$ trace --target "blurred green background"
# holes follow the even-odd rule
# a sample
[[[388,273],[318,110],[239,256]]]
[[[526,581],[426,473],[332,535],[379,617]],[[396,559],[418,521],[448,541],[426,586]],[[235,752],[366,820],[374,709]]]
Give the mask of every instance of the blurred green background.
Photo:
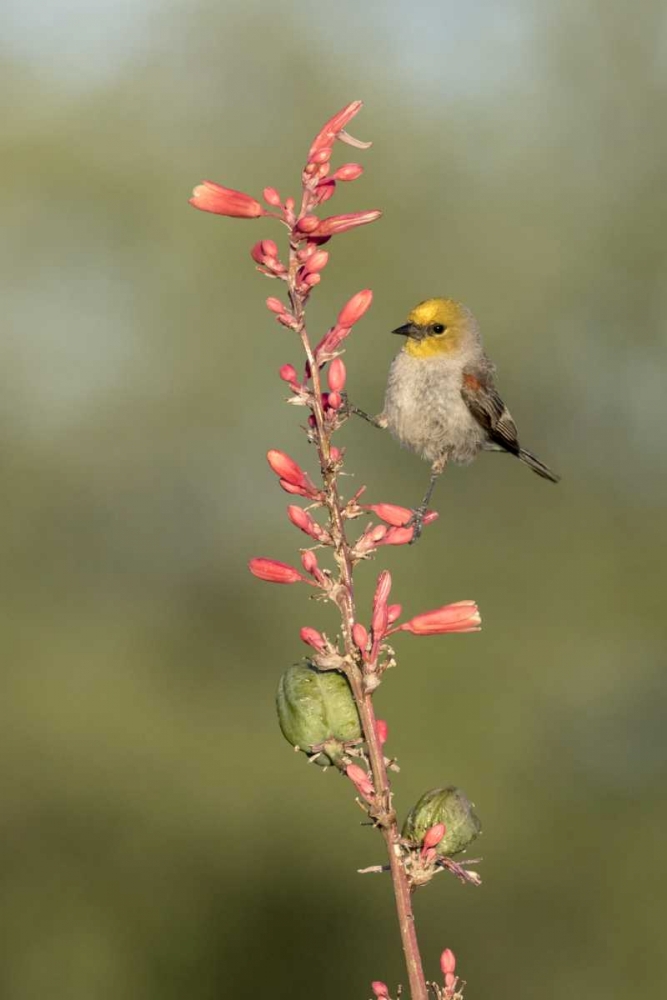
[[[366,154],[339,148],[337,163],[360,158],[367,174],[339,192],[331,210],[384,209],[380,223],[339,237],[309,315],[312,332],[319,335],[352,292],[371,286],[376,301],[346,350],[350,393],[358,404],[377,412],[396,339],[387,335],[424,296],[451,294],[474,308],[525,444],[564,476],[557,489],[495,454],[446,475],[435,498],[441,516],[417,548],[386,551],[358,574],[362,608],[382,567],[395,574],[394,596],[411,613],[464,597],[479,601],[485,622],[480,635],[397,640],[400,663],[376,698],[403,768],[394,785],[402,814],[427,787],[454,782],[466,788],[484,821],[482,888],[474,890],[442,876],[415,900],[425,963],[433,979],[442,947],[454,948],[471,998],[660,996],[666,989],[664,828],[667,821],[664,560],[667,461],[664,441],[667,16],[663,2],[505,0],[303,3],[100,0],[95,5],[9,0],[2,41],[3,128],[2,547],[2,864],[0,996],[13,1000],[206,1000],[229,996],[368,997],[370,980],[405,981],[388,880],[355,872],[382,859],[380,840],[363,826],[346,783],[293,755],[279,734],[272,701],[280,671],[303,655],[299,626],[332,627],[334,613],[296,588],[272,588],[249,577],[246,559],[259,554],[292,561],[302,540],[283,515],[286,503],[263,456],[277,446],[315,468],[276,369],[300,353],[262,304],[277,288],[255,273],[247,251],[255,239],[280,235],[275,223],[217,219],[187,207],[191,187],[205,177],[258,194],[267,183],[295,194],[305,150],[323,120],[353,98],[367,102],[351,131],[375,144]],[[369,499],[412,504],[422,495],[427,469],[417,458],[361,422],[343,429],[353,487],[367,482]]]

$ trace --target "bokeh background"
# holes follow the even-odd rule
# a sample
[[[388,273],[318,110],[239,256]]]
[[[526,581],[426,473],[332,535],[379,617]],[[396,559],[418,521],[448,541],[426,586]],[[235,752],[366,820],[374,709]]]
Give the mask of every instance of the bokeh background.
[[[362,159],[367,174],[336,197],[335,212],[382,207],[382,222],[340,237],[311,309],[311,329],[322,332],[351,293],[371,286],[376,302],[347,347],[349,389],[358,404],[377,412],[396,340],[387,334],[422,297],[445,293],[465,300],[477,314],[524,441],[564,476],[557,489],[499,455],[448,473],[436,496],[441,518],[417,548],[384,552],[359,574],[359,599],[367,607],[379,568],[395,573],[395,596],[411,613],[464,597],[480,601],[485,627],[480,635],[397,640],[400,663],[376,698],[403,768],[394,785],[402,813],[427,787],[454,782],[468,790],[483,820],[483,887],[475,891],[442,876],[416,899],[428,975],[445,945],[455,949],[470,997],[615,998],[664,995],[667,789],[664,576],[666,477],[665,421],[667,16],[662,1],[532,0],[338,0],[337,4],[218,0],[7,1],[2,38],[2,420],[2,601],[0,994],[10,1000],[211,1000],[222,997],[368,997],[370,980],[405,981],[388,880],[355,872],[382,859],[379,840],[363,827],[346,783],[293,755],[277,729],[273,700],[279,673],[303,654],[298,627],[332,625],[332,612],[296,588],[274,588],[250,578],[245,563],[252,554],[292,560],[300,543],[263,454],[280,446],[314,468],[276,369],[300,353],[262,304],[277,289],[254,272],[248,246],[279,231],[270,223],[218,219],[188,208],[190,189],[204,176],[257,194],[266,183],[295,194],[305,150],[321,122],[353,98],[367,102],[352,131],[375,145],[363,155],[339,147],[339,160]],[[426,467],[365,424],[342,432],[355,487],[365,481],[370,499],[414,504],[425,486]]]

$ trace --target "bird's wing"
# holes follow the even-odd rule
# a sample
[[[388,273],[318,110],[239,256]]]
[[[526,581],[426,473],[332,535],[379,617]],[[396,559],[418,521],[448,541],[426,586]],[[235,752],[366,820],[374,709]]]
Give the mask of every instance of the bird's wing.
[[[488,435],[490,442],[516,455],[520,452],[516,426],[509,412],[494,386],[491,374],[481,368],[465,368],[463,375],[461,390],[463,399],[473,416]]]

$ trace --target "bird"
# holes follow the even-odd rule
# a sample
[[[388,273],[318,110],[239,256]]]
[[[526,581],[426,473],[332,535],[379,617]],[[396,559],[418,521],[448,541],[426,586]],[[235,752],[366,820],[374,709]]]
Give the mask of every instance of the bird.
[[[557,483],[561,478],[520,444],[516,425],[495,386],[495,367],[484,351],[479,326],[472,312],[463,303],[439,296],[421,302],[408,314],[407,322],[391,332],[405,338],[405,343],[391,365],[387,384],[383,411],[376,418],[352,407],[355,412],[380,428],[386,428],[401,443],[432,464],[428,489],[422,501],[412,513],[413,541],[417,541],[436,482],[448,463],[469,464],[483,449],[511,453],[544,479]]]

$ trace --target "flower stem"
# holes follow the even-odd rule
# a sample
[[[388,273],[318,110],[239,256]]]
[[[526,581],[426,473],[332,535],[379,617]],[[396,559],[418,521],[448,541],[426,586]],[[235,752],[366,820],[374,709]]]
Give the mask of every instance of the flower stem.
[[[336,602],[340,611],[345,652],[350,664],[347,675],[359,713],[366,742],[377,803],[377,822],[386,844],[402,943],[409,981],[411,1000],[429,1000],[417,938],[410,888],[401,857],[400,833],[392,801],[392,794],[383,752],[377,732],[375,715],[371,694],[365,691],[362,672],[358,664],[358,651],[353,641],[352,630],[356,620],[353,580],[353,564],[344,525],[343,510],[336,479],[336,471],[330,460],[330,431],[325,421],[319,371],[306,330],[304,314],[305,298],[296,286],[297,246],[291,243],[288,289],[297,328],[311,373],[313,388],[312,409],[316,423],[318,452],[324,488],[324,497],[330,520],[335,559],[339,568],[339,576]]]

